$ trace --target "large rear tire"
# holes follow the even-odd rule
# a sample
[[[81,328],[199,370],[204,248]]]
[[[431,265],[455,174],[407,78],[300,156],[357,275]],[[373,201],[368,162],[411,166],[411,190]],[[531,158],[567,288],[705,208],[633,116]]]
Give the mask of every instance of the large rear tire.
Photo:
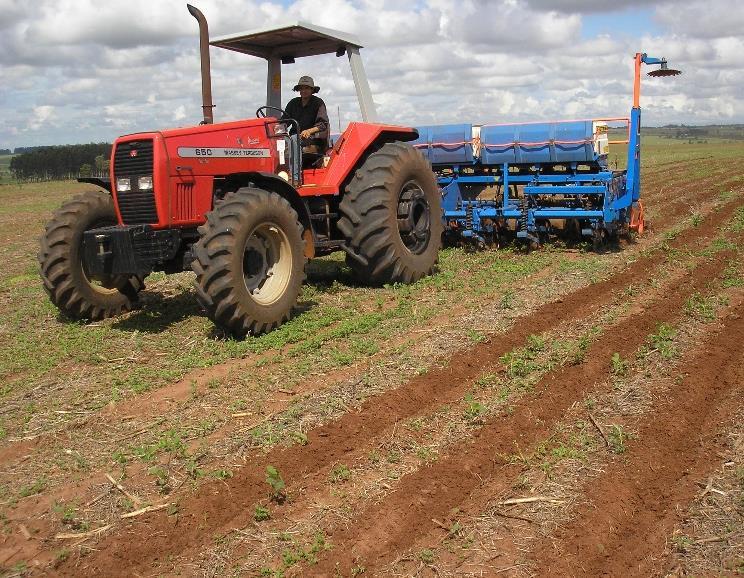
[[[44,287],[52,302],[66,315],[75,319],[97,320],[118,315],[133,308],[137,301],[138,292],[145,286],[140,277],[119,275],[102,278],[95,278],[87,273],[82,256],[83,233],[87,230],[113,225],[117,223],[113,200],[108,193],[89,191],[75,197],[66,203],[55,212],[42,237],[38,259]]]
[[[196,292],[198,299],[213,322],[238,338],[268,332],[288,320],[298,298],[304,278],[305,257],[302,230],[297,214],[286,200],[275,193],[255,188],[242,188],[230,194],[207,215],[207,222],[199,228],[200,238],[195,247],[195,260],[191,263],[196,276]]]
[[[379,150],[369,156],[365,162],[356,172],[340,204],[341,217],[337,225],[352,252],[360,258],[347,257],[347,262],[359,279],[374,285],[397,282],[411,283],[431,273],[437,260],[443,230],[440,193],[432,170],[424,156],[412,146],[401,142],[387,143]]]

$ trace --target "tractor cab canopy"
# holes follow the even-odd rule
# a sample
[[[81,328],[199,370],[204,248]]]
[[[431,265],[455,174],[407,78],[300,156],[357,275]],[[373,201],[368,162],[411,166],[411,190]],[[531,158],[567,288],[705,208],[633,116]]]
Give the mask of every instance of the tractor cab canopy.
[[[294,63],[296,58],[325,54],[348,55],[351,70],[364,122],[376,122],[377,118],[373,100],[359,51],[362,46],[353,35],[314,25],[300,21],[279,26],[254,30],[233,35],[219,37],[211,40],[209,44],[266,59],[268,63],[267,88],[267,106],[282,107],[281,87],[281,65]]]

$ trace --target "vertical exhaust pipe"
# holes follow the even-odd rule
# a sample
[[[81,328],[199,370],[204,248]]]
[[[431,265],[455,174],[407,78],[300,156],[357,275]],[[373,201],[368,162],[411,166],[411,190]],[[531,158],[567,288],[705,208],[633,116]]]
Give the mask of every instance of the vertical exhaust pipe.
[[[203,120],[201,124],[211,124],[214,122],[213,113],[214,104],[212,103],[210,58],[209,51],[209,37],[207,20],[200,10],[187,3],[187,8],[190,14],[198,21],[200,32],[200,48],[201,64]]]

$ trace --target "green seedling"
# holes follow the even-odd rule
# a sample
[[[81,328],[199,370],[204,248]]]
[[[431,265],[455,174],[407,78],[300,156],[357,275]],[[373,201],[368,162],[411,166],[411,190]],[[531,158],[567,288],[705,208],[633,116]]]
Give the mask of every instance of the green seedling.
[[[683,534],[677,534],[672,537],[672,543],[676,551],[682,553],[686,553],[694,543],[691,538]]]
[[[52,506],[52,511],[60,517],[61,522],[76,530],[80,530],[84,531],[88,530],[89,525],[86,521],[77,519],[77,506],[73,504],[66,504],[62,502],[55,501]]]
[[[714,301],[712,298],[704,298],[699,292],[695,292],[685,303],[684,308],[685,313],[691,316],[699,319],[703,321],[713,321],[716,317],[716,313]]]
[[[578,340],[576,349],[570,357],[568,361],[571,365],[579,365],[584,362],[587,352],[591,344],[592,339],[592,335],[584,335]]]
[[[133,454],[143,461],[152,461],[159,453],[171,453],[181,457],[186,457],[186,446],[183,441],[180,432],[174,429],[164,431],[158,441],[152,444],[139,446],[133,448]]]
[[[155,483],[158,488],[162,491],[167,491],[168,489],[169,475],[167,471],[164,467],[160,466],[154,466],[149,468],[148,472],[155,477]]]
[[[677,350],[673,342],[674,338],[676,334],[676,330],[671,326],[662,322],[657,328],[657,332],[649,336],[649,341],[653,350],[658,351],[662,358],[667,359],[671,359],[677,355]]]
[[[329,479],[332,484],[335,484],[345,482],[349,480],[351,476],[351,472],[348,466],[344,464],[336,464],[332,469],[329,476]]]
[[[286,498],[285,489],[286,485],[281,475],[273,465],[268,465],[266,468],[266,482],[271,487],[270,499],[279,503],[283,502]]]
[[[120,464],[126,464],[129,460],[129,459],[126,453],[123,449],[117,449],[112,456],[112,460]]]
[[[271,517],[269,509],[260,505],[256,505],[254,512],[253,517],[256,522],[259,522],[267,520]]]
[[[416,451],[416,456],[424,462],[432,461],[436,460],[434,452],[431,449],[424,447],[418,447]]]
[[[305,553],[305,559],[311,564],[317,563],[317,554],[323,551],[331,550],[332,545],[326,542],[324,534],[321,532],[317,532],[314,537],[313,541],[309,548]]]
[[[299,431],[295,431],[290,434],[293,440],[298,444],[303,446],[308,444],[309,442],[307,435]]]
[[[195,480],[204,476],[205,474],[204,470],[199,467],[197,459],[191,455],[188,459],[185,464],[186,470],[190,477]]]
[[[611,359],[611,370],[613,375],[618,376],[624,376],[627,372],[627,361],[623,360],[618,352],[615,352]]]
[[[52,511],[59,516],[63,523],[68,523],[72,522],[75,518],[76,511],[76,507],[72,505],[61,502],[55,501],[52,507]]]
[[[387,462],[392,464],[394,463],[398,463],[402,460],[402,455],[400,451],[394,449],[389,451],[386,457]]]
[[[724,271],[724,276],[722,285],[724,288],[735,287],[739,287],[744,286],[744,278],[738,272],[736,266],[733,264],[727,267]]]
[[[228,469],[219,469],[212,472],[211,475],[216,478],[221,480],[225,480],[232,477],[233,475],[232,471]]]
[[[463,415],[470,423],[478,421],[486,409],[484,405],[475,399],[473,395],[470,393],[463,397],[467,405]]]
[[[415,431],[420,431],[424,428],[425,422],[424,418],[418,417],[417,418],[413,418],[408,424],[410,428],[411,429]]]
[[[55,552],[55,556],[54,561],[52,566],[56,568],[63,563],[70,557],[71,551],[67,548],[63,548]]]
[[[515,295],[513,290],[507,290],[503,295],[501,299],[500,305],[502,309],[512,309],[515,304]]]
[[[731,228],[734,232],[739,232],[744,231],[744,210],[741,206],[734,212],[734,217],[732,221]]]
[[[286,570],[298,563],[302,561],[312,565],[318,562],[318,554],[323,551],[329,550],[333,547],[326,542],[324,534],[318,531],[315,535],[311,544],[306,548],[296,545],[292,539],[293,546],[283,550],[281,556],[283,569]]]
[[[479,377],[475,382],[475,385],[482,388],[488,388],[492,387],[500,382],[499,376],[496,374],[490,373]]]
[[[33,483],[27,486],[22,487],[19,493],[21,497],[26,497],[34,495],[43,492],[46,488],[47,483],[46,478],[42,477]]]
[[[528,352],[534,356],[545,349],[545,339],[538,335],[532,334],[527,337],[528,346],[527,347]]]
[[[622,426],[613,424],[607,433],[607,438],[611,449],[614,453],[619,454],[624,453],[627,449],[626,443],[630,436],[623,428]]]
[[[419,559],[425,564],[430,565],[434,563],[434,552],[430,549],[427,548],[422,550],[419,554]]]
[[[479,331],[471,329],[468,329],[466,332],[469,340],[474,343],[481,343],[487,339],[485,335]]]

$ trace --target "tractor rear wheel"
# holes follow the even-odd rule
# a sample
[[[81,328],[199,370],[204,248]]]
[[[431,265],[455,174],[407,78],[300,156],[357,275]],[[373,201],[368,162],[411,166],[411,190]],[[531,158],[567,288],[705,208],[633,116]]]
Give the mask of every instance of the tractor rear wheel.
[[[347,245],[354,256],[347,256],[347,263],[361,280],[374,285],[397,282],[410,283],[430,274],[437,260],[443,229],[440,192],[430,165],[421,153],[410,145],[399,142],[385,144],[380,150],[371,154],[356,172],[340,204],[339,229],[346,238]]]
[[[304,277],[305,258],[302,231],[297,214],[285,199],[273,192],[247,187],[230,194],[207,215],[207,222],[199,228],[200,238],[195,247],[192,267],[196,275],[196,292],[198,299],[211,319],[234,336],[241,338],[248,334],[257,335],[271,330],[289,319],[292,309],[296,304]]]
[[[141,277],[120,275],[101,277],[94,277],[88,273],[82,255],[83,234],[87,230],[114,225],[117,221],[113,201],[110,194],[96,191],[89,191],[73,198],[57,210],[46,227],[38,256],[40,271],[44,286],[52,301],[65,315],[75,319],[98,320],[118,315],[133,308],[136,303],[138,292],[145,286]]]

